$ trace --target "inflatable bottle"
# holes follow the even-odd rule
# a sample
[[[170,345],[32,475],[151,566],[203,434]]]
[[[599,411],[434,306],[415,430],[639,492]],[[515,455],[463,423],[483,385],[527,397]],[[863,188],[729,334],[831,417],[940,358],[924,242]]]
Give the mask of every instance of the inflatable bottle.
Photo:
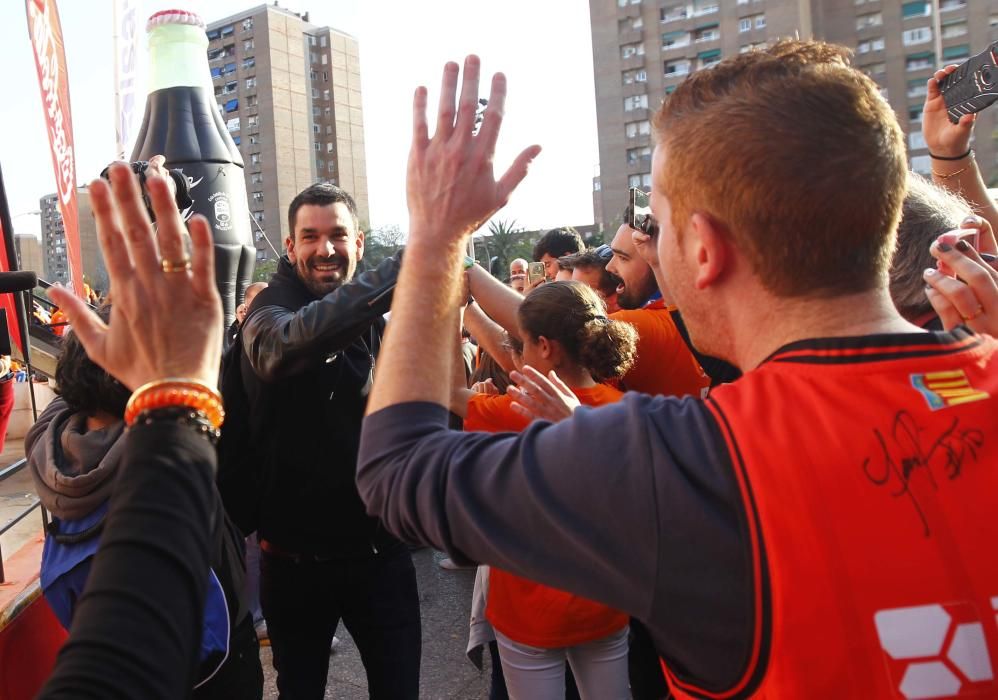
[[[216,103],[207,57],[208,42],[204,23],[197,14],[171,9],[151,15],[147,25],[149,52],[149,90],[143,120],[137,136],[131,161],[147,160],[156,154],[163,154],[168,169],[179,169],[188,180],[193,203],[184,216],[200,214],[206,217],[212,228],[215,251],[216,281],[222,299],[226,328],[232,323],[236,307],[252,277],[255,261],[242,158],[225,125]]]

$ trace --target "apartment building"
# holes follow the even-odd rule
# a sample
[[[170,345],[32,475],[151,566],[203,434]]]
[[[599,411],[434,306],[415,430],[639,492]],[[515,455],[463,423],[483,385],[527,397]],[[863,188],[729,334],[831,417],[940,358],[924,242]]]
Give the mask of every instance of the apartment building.
[[[854,63],[877,81],[906,131],[912,168],[926,174],[931,167],[920,129],[926,82],[937,66],[960,62],[998,39],[998,0],[706,0],[590,0],[601,174],[594,181],[594,208],[597,220],[610,229],[619,224],[629,187],[651,188],[651,116],[662,101],[689,73],[712,66],[723,58],[748,51],[781,37],[814,37],[848,46],[855,52]],[[987,181],[996,171],[995,110],[985,110],[979,117],[975,145],[977,159]]]
[[[296,13],[273,5],[262,5],[208,24],[207,31],[209,41],[208,56],[216,98],[231,135],[243,155],[249,205],[254,227],[258,261],[269,259],[281,250],[287,233],[286,214],[293,197],[315,181],[333,182],[350,192],[356,199],[362,226],[369,222],[369,214],[358,42],[351,36],[334,29],[310,24],[308,13]]]

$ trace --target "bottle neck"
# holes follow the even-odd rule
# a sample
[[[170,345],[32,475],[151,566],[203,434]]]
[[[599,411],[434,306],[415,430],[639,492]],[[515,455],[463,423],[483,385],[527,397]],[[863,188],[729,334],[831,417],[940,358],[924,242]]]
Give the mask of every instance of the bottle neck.
[[[174,87],[197,87],[212,90],[212,84],[207,57],[207,36],[200,28],[186,25],[168,25],[153,28],[149,35],[149,75],[148,88],[150,93],[162,89]]]

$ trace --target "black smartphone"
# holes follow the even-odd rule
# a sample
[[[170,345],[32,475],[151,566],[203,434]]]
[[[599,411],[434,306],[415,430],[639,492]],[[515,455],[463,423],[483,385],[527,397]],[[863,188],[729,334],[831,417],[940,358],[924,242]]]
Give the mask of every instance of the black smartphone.
[[[654,219],[651,212],[649,195],[638,188],[630,187],[626,224],[632,228],[639,230],[650,236],[655,236],[658,232],[657,223]]]
[[[994,42],[989,48],[960,65],[954,72],[939,81],[939,87],[947,107],[947,112],[951,122],[957,123],[963,115],[979,112],[998,100],[998,42]]]

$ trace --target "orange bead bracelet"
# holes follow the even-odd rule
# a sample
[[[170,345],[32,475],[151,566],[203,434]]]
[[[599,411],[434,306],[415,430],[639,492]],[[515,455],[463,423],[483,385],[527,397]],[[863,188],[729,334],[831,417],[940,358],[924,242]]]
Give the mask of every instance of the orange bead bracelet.
[[[134,392],[126,405],[125,418],[126,425],[131,426],[139,415],[144,412],[161,408],[182,406],[203,414],[215,430],[221,428],[225,415],[221,397],[213,387],[196,380],[180,378],[168,378],[143,385]]]

